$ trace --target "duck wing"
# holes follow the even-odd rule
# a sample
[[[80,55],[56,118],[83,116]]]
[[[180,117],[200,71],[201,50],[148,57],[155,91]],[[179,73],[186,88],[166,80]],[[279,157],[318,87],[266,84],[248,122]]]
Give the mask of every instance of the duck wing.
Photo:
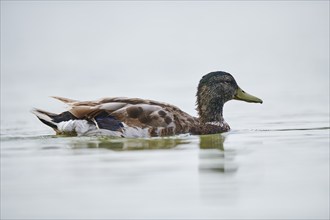
[[[150,136],[164,136],[185,133],[199,134],[199,123],[197,118],[191,116],[177,107],[166,103],[143,99],[135,98],[118,97],[104,98],[93,101],[80,101],[59,97],[52,97],[69,105],[69,112],[78,119],[84,119],[95,122],[98,127],[110,130],[115,127],[120,128],[120,123],[124,123],[124,127],[132,127],[147,130]]]

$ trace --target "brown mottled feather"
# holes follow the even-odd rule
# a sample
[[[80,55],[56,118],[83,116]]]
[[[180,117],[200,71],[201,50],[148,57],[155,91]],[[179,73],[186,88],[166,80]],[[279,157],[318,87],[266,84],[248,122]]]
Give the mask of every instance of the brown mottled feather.
[[[69,112],[78,118],[83,118],[92,119],[100,113],[105,111],[119,120],[132,127],[149,128],[150,136],[164,136],[185,133],[200,134],[198,118],[193,117],[179,109],[178,107],[166,103],[136,98],[121,98],[117,97],[113,98],[105,98],[93,101],[79,101],[58,97],[53,97],[71,106]]]

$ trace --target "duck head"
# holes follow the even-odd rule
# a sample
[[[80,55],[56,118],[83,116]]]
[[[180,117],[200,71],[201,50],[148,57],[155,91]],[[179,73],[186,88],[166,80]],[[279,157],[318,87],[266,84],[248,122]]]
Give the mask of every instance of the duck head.
[[[223,105],[228,101],[234,99],[252,103],[260,103],[264,102],[260,99],[247,93],[239,87],[232,75],[228,73],[220,71],[209,73],[203,76],[199,83],[197,91],[197,109],[202,123],[211,122],[223,122]]]

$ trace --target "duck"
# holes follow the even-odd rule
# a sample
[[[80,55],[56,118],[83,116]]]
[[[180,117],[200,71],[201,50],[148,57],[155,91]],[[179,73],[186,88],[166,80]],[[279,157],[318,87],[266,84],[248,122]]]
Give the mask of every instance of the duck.
[[[90,136],[105,136],[129,138],[140,138],[171,136],[183,134],[200,135],[223,133],[229,131],[230,127],[223,117],[223,107],[226,102],[232,100],[238,100],[253,103],[264,103],[261,99],[249,94],[240,88],[233,76],[229,73],[222,71],[215,71],[207,74],[202,77],[198,84],[196,96],[196,109],[198,113],[198,117],[192,116],[175,106],[164,102],[138,98],[118,97],[109,97],[91,101],[80,101],[62,97],[54,96],[52,97],[68,105],[68,110],[58,114],[35,108],[31,111],[41,122],[50,127],[59,135]]]

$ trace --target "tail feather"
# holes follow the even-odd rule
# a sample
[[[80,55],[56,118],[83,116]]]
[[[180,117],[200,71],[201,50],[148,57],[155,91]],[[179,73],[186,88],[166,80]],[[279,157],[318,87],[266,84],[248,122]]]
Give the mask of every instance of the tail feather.
[[[55,96],[50,96],[53,98],[63,102],[67,104],[71,104],[75,102],[78,102],[78,100],[75,100],[67,98]]]
[[[53,118],[57,116],[57,114],[56,114],[35,108],[31,110],[32,113],[37,116],[38,119],[45,124],[51,127],[57,132],[58,130],[57,123],[53,121]]]

